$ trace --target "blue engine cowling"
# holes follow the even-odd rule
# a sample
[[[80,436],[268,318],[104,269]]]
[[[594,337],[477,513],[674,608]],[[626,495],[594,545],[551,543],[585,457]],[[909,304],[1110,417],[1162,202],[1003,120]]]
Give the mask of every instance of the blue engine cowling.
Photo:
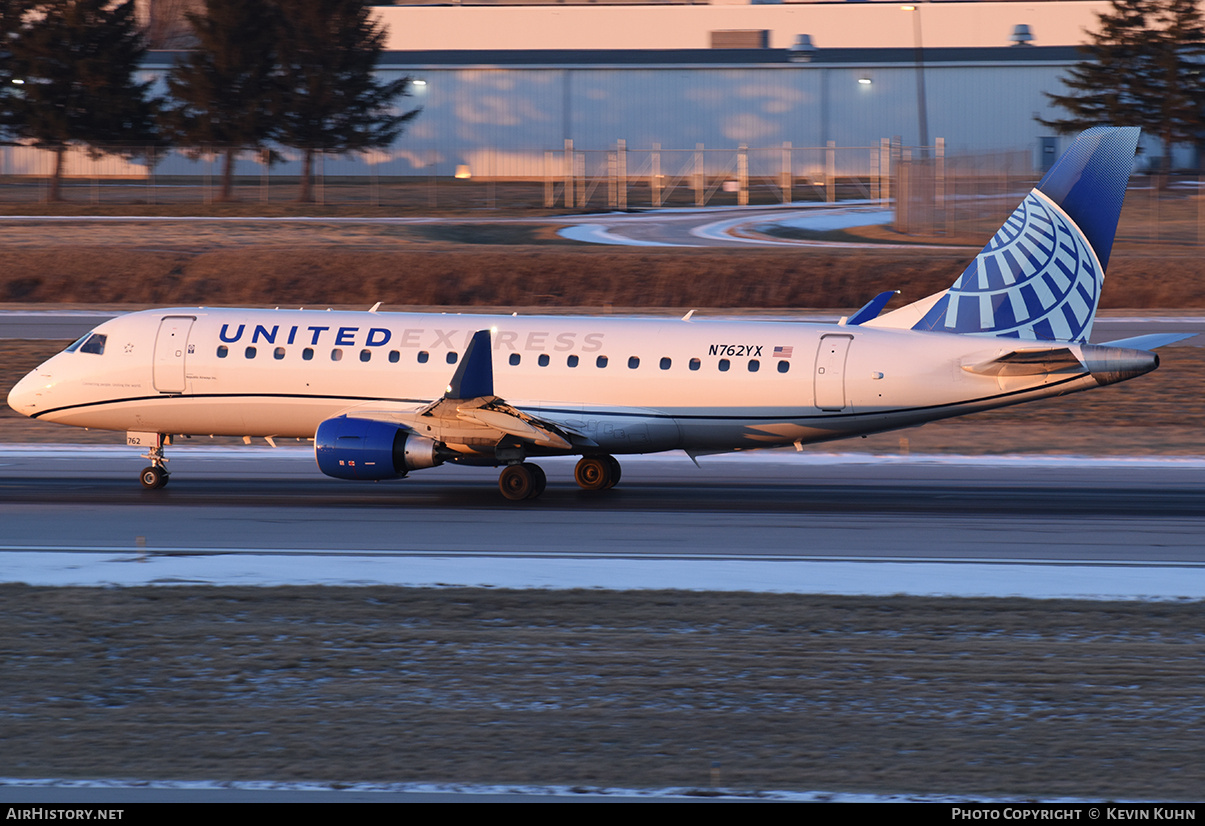
[[[437,454],[435,442],[398,426],[385,422],[341,416],[321,422],[315,435],[315,455],[318,466],[324,474],[337,478],[355,480],[379,480],[405,477],[409,470],[435,466],[443,462]]]

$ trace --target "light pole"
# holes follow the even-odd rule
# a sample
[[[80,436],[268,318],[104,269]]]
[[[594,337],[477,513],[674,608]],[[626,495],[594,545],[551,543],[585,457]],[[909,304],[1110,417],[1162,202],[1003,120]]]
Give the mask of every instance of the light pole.
[[[924,51],[920,7],[916,5],[902,5],[900,9],[912,13],[913,19],[917,98],[918,121],[921,158],[926,157],[929,143],[924,71]]]

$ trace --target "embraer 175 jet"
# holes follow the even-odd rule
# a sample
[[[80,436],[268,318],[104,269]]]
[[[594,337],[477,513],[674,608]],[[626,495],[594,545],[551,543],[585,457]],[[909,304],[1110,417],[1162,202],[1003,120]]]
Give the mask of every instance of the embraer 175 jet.
[[[1146,336],[1098,345],[1088,343],[1140,130],[1102,127],[1083,132],[950,288],[881,316],[889,291],[838,324],[647,318],[535,317],[197,308],[143,311],[109,320],[24,377],[7,396],[11,408],[30,417],[82,427],[127,431],[127,444],[148,447],[142,485],[157,489],[168,482],[164,449],[173,434],[313,438],[318,467],[329,476],[357,480],[393,479],[447,462],[502,468],[498,483],[504,496],[516,501],[541,495],[547,479],[533,457],[578,455],[574,479],[585,490],[607,490],[620,480],[620,466],[614,456],[680,449],[691,455],[810,443],[884,431],[1123,381],[1155,369],[1159,360],[1150,350],[1185,336]]]

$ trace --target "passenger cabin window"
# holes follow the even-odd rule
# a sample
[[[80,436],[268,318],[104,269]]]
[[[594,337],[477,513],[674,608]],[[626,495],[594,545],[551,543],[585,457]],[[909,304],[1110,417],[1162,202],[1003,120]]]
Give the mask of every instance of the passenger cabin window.
[[[447,353],[446,359],[446,363],[450,365],[456,364],[458,357],[458,353],[454,351]]]
[[[698,371],[701,366],[701,362],[699,358],[691,358],[689,362],[689,369],[692,371]]]
[[[787,373],[790,368],[790,362],[783,360],[779,360],[777,368],[779,373]]]
[[[539,366],[543,367],[547,367],[550,362],[550,357],[546,354],[541,354],[538,358],[538,362]]]
[[[567,359],[567,366],[571,368],[577,367],[579,363],[579,357],[576,355],[570,355]]]
[[[106,334],[93,333],[79,348],[79,352],[99,355],[103,355],[107,338]]]
[[[520,364],[521,360],[521,355],[518,353],[512,353],[509,357],[509,364],[512,366],[516,366]]]
[[[280,360],[284,359],[286,352],[284,347],[275,347],[273,355],[276,360]]]
[[[253,346],[249,346],[245,348],[245,358],[250,359],[254,359],[256,356],[257,349]]]
[[[418,363],[423,364],[427,363],[429,359],[429,353],[426,351],[420,351],[417,355],[417,359]]]
[[[671,368],[672,362],[670,358],[666,357],[661,357],[659,366],[661,370],[668,370]]]
[[[629,369],[636,369],[639,367],[640,361],[639,357],[633,356],[629,357],[628,364]]]
[[[314,350],[308,347],[303,349],[302,356],[303,360],[308,361],[313,359],[314,355]]]
[[[371,358],[372,354],[370,350],[366,349],[362,349],[360,355],[360,362],[369,362]]]
[[[756,359],[751,359],[748,364],[748,368],[749,372],[758,372],[760,368],[760,362]]]
[[[596,367],[601,368],[605,368],[608,363],[608,357],[599,355],[596,359]]]
[[[220,345],[217,349],[217,358],[226,358],[228,354],[228,347],[225,345]]]
[[[400,359],[400,351],[394,350],[389,352],[388,359],[389,363],[398,363]]]
[[[336,348],[331,351],[331,361],[336,362],[341,361],[343,353],[341,349]]]
[[[720,372],[724,372],[728,371],[730,367],[730,363],[728,359],[720,359],[718,363],[718,368]]]

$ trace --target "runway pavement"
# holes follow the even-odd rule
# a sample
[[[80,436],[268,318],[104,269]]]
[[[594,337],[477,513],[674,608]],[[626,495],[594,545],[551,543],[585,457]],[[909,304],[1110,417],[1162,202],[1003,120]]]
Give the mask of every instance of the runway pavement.
[[[583,492],[572,483],[570,460],[545,460],[550,486],[539,500],[515,503],[502,499],[492,470],[441,466],[393,483],[352,483],[322,478],[305,448],[177,449],[171,452],[173,480],[163,491],[143,491],[135,478],[143,462],[132,449],[29,449],[14,446],[0,451],[0,520],[5,526],[0,556],[18,582],[150,581],[163,577],[225,582],[212,561],[180,567],[182,557],[255,557],[260,568],[241,562],[236,581],[376,581],[400,584],[452,583],[525,587],[681,587],[819,592],[1142,596],[1205,597],[1205,460],[903,458],[781,453],[701,459],[701,469],[679,454],[626,459],[622,485],[603,494]],[[141,558],[177,565],[122,571],[107,562]],[[30,553],[59,573],[27,572]],[[62,568],[91,565],[96,570],[73,580]]]

